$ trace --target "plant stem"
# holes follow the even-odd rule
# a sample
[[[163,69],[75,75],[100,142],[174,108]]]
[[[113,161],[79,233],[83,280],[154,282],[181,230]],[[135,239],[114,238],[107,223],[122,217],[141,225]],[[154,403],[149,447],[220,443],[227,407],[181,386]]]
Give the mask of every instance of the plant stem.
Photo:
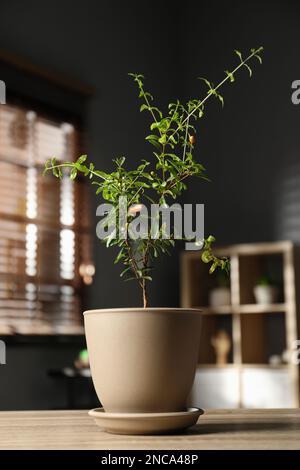
[[[146,281],[144,278],[142,284],[143,300],[143,308],[149,307],[148,306],[148,294]]]
[[[146,308],[148,305],[148,292],[147,290],[146,279],[141,279],[141,278],[138,273],[138,267],[129,241],[127,240],[126,239],[126,244],[128,252],[128,255],[130,259],[130,263],[135,277],[137,280],[142,290],[143,304],[143,308]],[[148,259],[147,251],[147,247],[146,249],[143,258],[143,265],[144,267],[146,262],[147,264],[147,257]]]
[[[188,135],[189,121],[189,117],[188,117],[186,125],[186,131],[185,135],[184,148],[182,160],[185,161],[186,150],[187,142]]]
[[[47,168],[47,171],[53,170],[54,168],[71,167],[71,168],[75,167],[75,164],[71,162],[66,162],[62,164],[60,164],[53,166]],[[106,178],[103,177],[96,173],[95,171],[88,169],[89,173],[92,174],[97,177],[102,179],[106,181]]]
[[[153,118],[154,122],[158,123],[157,119],[155,115],[155,114],[151,108],[151,106],[146,94],[145,93],[143,86],[141,84],[141,89],[143,93],[143,97],[149,109],[149,111],[151,114]],[[161,130],[160,132],[160,128],[159,130],[158,128],[160,135],[162,135]]]
[[[130,243],[127,239],[125,243],[127,247],[128,255],[130,259],[130,264],[135,277],[137,280],[142,290],[143,304],[143,308],[146,308],[148,305],[148,299],[147,280],[140,277],[138,271],[139,269],[133,253],[132,250]],[[149,244],[148,242],[144,252],[142,261],[143,267],[146,267],[148,263],[148,250]]]
[[[163,165],[164,164],[165,158],[165,145],[167,144],[162,144],[162,149],[161,156]],[[163,167],[162,174],[162,178],[164,182],[165,180],[165,170]]]
[[[143,188],[142,186],[141,186],[132,197],[129,202],[128,205],[129,208],[136,197],[141,191]]]
[[[76,168],[75,164],[71,162],[66,162],[64,163],[49,167],[45,170],[49,171],[52,170],[55,168],[61,168],[65,167],[70,168]],[[107,178],[104,177],[98,174],[95,171],[91,170],[88,167],[88,174],[91,174],[98,178],[103,179],[101,180],[107,181]],[[116,185],[112,184],[112,186],[116,189],[118,189]]]
[[[137,279],[140,285],[141,287],[142,285],[142,284],[138,274],[138,267],[135,259],[133,251],[132,253],[132,248],[127,238],[125,241],[125,244],[127,248],[128,254],[130,261],[131,266],[135,276]]]
[[[143,299],[143,306],[145,309],[148,305],[148,297],[147,284],[147,280],[145,279],[144,278],[142,283]],[[148,239],[146,243],[146,246],[144,251],[142,263],[144,268],[147,268],[148,264],[148,254],[150,238],[150,232],[148,235]]]

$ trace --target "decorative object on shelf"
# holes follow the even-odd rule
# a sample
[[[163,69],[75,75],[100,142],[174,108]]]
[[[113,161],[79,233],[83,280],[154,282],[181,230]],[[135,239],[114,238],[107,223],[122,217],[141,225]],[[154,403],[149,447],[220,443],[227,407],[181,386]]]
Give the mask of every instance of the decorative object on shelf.
[[[281,356],[277,354],[274,354],[270,356],[269,360],[269,364],[273,366],[277,366],[281,364],[282,364],[282,358]]]
[[[215,351],[216,359],[216,364],[219,365],[223,365],[228,364],[228,357],[231,347],[231,339],[227,332],[224,330],[218,330],[211,340],[211,343]]]
[[[252,75],[249,61],[256,60],[262,62],[261,55],[263,47],[251,50],[245,60],[239,51],[235,51],[240,62],[230,71],[226,70],[224,78],[215,86],[206,79],[201,79],[207,88],[203,99],[191,99],[185,104],[177,100],[169,105],[165,114],[153,103],[153,96],[144,89],[144,75],[129,73],[138,87],[139,98],[143,100],[140,111],[147,111],[151,117],[150,133],[145,140],[154,147],[154,159],[150,161],[144,160],[133,170],[127,170],[125,156],[114,160],[115,169],[110,173],[96,170],[93,163],[86,164],[87,156],[82,154],[76,162],[59,163],[54,157],[45,163],[45,172],[52,171],[55,177],[61,178],[67,171],[73,181],[79,173],[92,179],[97,188],[96,193],[101,195],[111,211],[100,223],[102,238],[107,247],[114,246],[119,248],[115,263],[123,263],[122,277],[135,280],[141,289],[143,308],[99,310],[91,310],[84,313],[85,328],[92,376],[99,399],[108,413],[179,413],[186,412],[187,400],[195,375],[200,339],[201,311],[196,309],[148,308],[148,283],[151,279],[154,259],[163,254],[169,254],[178,236],[176,230],[166,236],[166,228],[160,217],[157,227],[157,215],[146,215],[136,208],[150,203],[165,209],[187,189],[186,180],[192,176],[207,180],[205,169],[194,157],[195,137],[195,122],[203,116],[207,100],[214,96],[223,106],[224,100],[220,93],[221,85],[234,82],[238,70],[245,69]],[[211,246],[215,238],[210,236],[203,240],[192,239],[202,250],[201,260],[209,265],[209,273],[214,272],[216,268],[228,269],[228,259],[214,256]],[[133,223],[141,223],[140,214],[143,218],[143,228],[139,237],[130,237],[130,228]],[[153,224],[157,228],[153,236]],[[121,221],[120,212],[125,220]]]
[[[220,307],[227,306],[231,305],[231,294],[228,275],[222,271],[217,272],[217,280],[218,286],[210,290],[209,295],[209,303],[210,307],[215,308]]]
[[[257,304],[266,305],[274,303],[276,303],[278,298],[279,293],[278,289],[267,276],[264,276],[260,278],[258,282],[253,289],[255,298]]]
[[[269,358],[269,364],[273,366],[276,366],[290,363],[290,352],[288,349],[284,349],[281,354],[272,354]]]
[[[74,362],[74,367],[80,370],[81,369],[86,369],[90,367],[89,360],[88,352],[87,349],[84,349],[80,351],[77,358]]]
[[[283,365],[284,364],[289,364],[291,359],[291,352],[287,349],[285,349],[282,353],[281,357]]]

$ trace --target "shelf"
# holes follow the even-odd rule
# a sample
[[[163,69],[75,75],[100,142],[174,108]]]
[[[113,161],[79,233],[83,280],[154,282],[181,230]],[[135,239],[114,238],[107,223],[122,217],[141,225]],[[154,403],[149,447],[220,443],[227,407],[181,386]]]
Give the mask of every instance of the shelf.
[[[290,364],[280,364],[274,365],[267,363],[258,364],[248,363],[244,363],[240,365],[240,367],[245,368],[259,368],[278,369],[287,369],[292,365]]]
[[[267,305],[259,304],[244,304],[237,307],[236,308],[239,312],[243,314],[252,313],[274,313],[278,312],[282,313],[286,311],[287,309],[287,304],[285,303],[276,303],[274,304],[265,304]]]
[[[230,363],[222,365],[214,364],[206,364],[198,363],[197,366],[197,368],[203,368],[207,369],[211,368],[212,369],[224,369],[235,368],[240,367],[236,364]]]
[[[228,246],[216,246],[214,249],[214,254],[217,256],[250,256],[269,255],[273,255],[289,253],[292,251],[294,246],[292,241],[286,240],[285,241],[273,242],[268,242],[241,244],[234,245]],[[191,259],[199,260],[200,259],[198,251],[189,251],[184,254],[186,258]]]

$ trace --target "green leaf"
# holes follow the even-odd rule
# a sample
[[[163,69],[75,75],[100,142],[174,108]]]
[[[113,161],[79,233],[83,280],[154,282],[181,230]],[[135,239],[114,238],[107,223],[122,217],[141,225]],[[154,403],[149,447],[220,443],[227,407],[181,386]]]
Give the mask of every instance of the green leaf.
[[[172,134],[169,138],[170,141],[176,145],[178,142]]]
[[[203,77],[198,77],[198,79],[199,79],[205,82],[205,83],[208,87],[209,89],[213,88],[213,86],[211,82],[205,78]]]
[[[142,104],[140,107],[140,112],[141,112],[145,110],[150,110],[151,108],[146,104]]]
[[[257,49],[252,48],[250,51],[251,51],[251,52],[254,56],[259,62],[261,65],[262,63],[262,59],[259,54],[262,52],[263,52],[263,47],[261,47]]]
[[[116,235],[114,229],[109,236],[105,238],[106,246],[107,247],[109,247],[115,239]]]
[[[114,160],[116,164],[119,168],[123,166],[125,162],[126,158],[124,157],[120,157]]]
[[[52,170],[54,176],[60,179],[61,179],[63,175],[62,176],[62,171],[60,167],[56,166],[54,166]]]
[[[152,101],[153,101],[154,98],[153,97],[149,92],[144,92],[144,94],[143,95]]]
[[[96,170],[95,173],[96,175],[105,180],[107,180],[109,176],[108,174],[102,171]]]
[[[212,260],[212,256],[210,252],[211,251],[206,250],[202,252],[201,258],[204,263],[208,263]]]
[[[212,243],[216,241],[216,238],[214,236],[210,235],[207,239],[208,244],[209,243]]]
[[[261,65],[262,63],[262,59],[259,55],[255,54],[254,57],[257,58],[257,59]]]
[[[155,135],[150,135],[145,138],[145,140],[146,140],[156,147],[156,148],[160,149],[160,145],[158,141],[159,137]]]
[[[211,274],[215,271],[218,266],[218,263],[216,262],[214,262],[211,266],[209,270],[209,274]]]
[[[84,163],[87,159],[87,155],[82,155],[77,159],[77,163],[80,164]]]
[[[163,134],[158,140],[159,143],[161,144],[165,144],[167,142],[167,138],[166,134]]]
[[[229,70],[225,70],[225,73],[228,77],[231,83],[233,83],[235,80],[233,73],[228,71]]]
[[[150,129],[151,130],[153,130],[159,127],[159,123],[155,122],[151,124]]]
[[[123,248],[119,251],[119,252],[117,256],[114,261],[114,264],[116,264],[122,259],[126,256],[126,254]]]
[[[152,135],[145,136],[147,137],[144,139],[148,140],[151,140],[158,141],[159,139],[160,138],[156,135],[152,134]]]
[[[123,277],[127,272],[131,270],[131,266],[126,267],[122,272],[121,271],[120,277]]]
[[[76,168],[72,168],[71,172],[70,173],[70,178],[71,180],[75,180],[75,179],[77,176],[77,170]]]
[[[221,103],[222,107],[224,107],[224,100],[222,96],[222,94],[221,96],[218,92],[217,94],[217,97]]]
[[[248,64],[244,63],[244,65],[247,69],[249,72],[250,78],[252,75],[252,69],[250,68]]]
[[[234,50],[234,51],[238,56],[239,57],[241,62],[243,61],[241,52],[237,50]]]

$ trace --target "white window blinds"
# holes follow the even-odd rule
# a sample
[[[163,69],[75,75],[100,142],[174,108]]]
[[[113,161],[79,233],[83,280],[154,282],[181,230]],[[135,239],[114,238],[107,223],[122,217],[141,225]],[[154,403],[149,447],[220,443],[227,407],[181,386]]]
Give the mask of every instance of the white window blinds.
[[[0,312],[0,334],[82,334],[81,303],[83,283],[90,284],[94,273],[91,250],[88,192],[83,181],[71,182],[67,176],[60,181],[51,176],[42,176],[43,165],[46,159],[53,156],[60,160],[73,160],[78,157],[79,151],[80,132],[74,125],[45,118],[31,110],[9,105],[0,105]]]

